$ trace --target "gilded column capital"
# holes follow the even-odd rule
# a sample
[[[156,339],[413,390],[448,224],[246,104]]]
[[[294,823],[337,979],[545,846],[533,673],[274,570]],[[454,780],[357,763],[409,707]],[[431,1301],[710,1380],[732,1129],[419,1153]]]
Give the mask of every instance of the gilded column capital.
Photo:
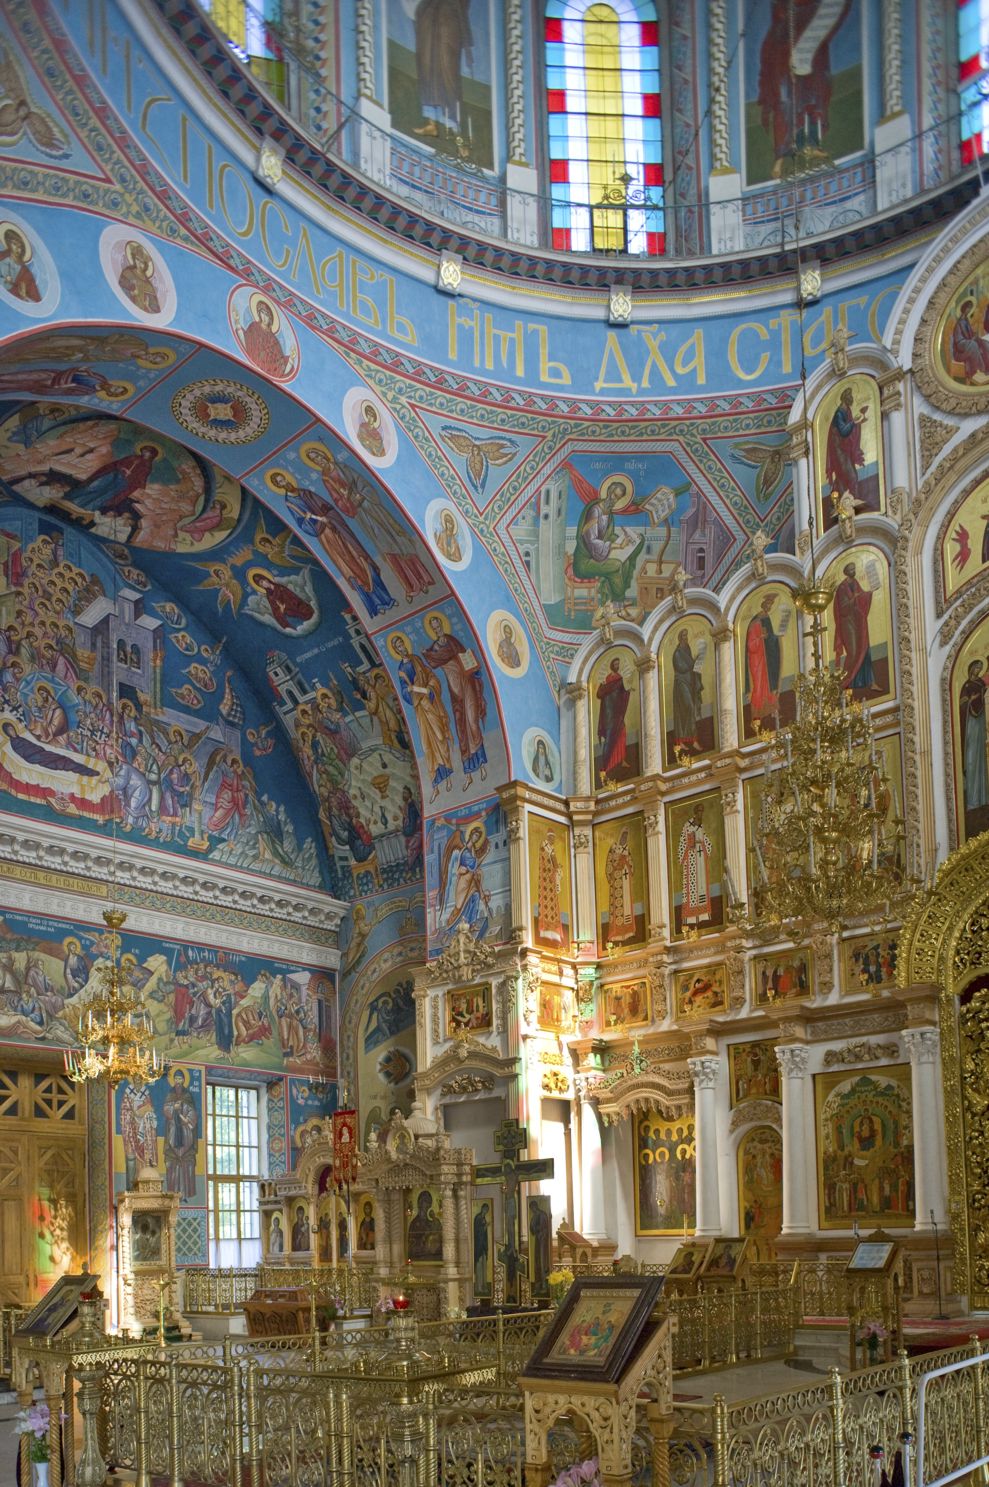
[[[936,1027],[919,1027],[902,1030],[901,1036],[910,1061],[912,1065],[933,1064],[937,1059],[939,1051],[939,1033]]]
[[[655,670],[658,663],[658,657],[650,653],[637,657],[634,663],[636,668],[640,674],[645,674]]]
[[[806,1075],[809,1065],[809,1049],[802,1045],[784,1045],[776,1047],[775,1051],[778,1064],[784,1078],[793,1079],[801,1079]]]
[[[576,704],[587,696],[587,687],[584,682],[574,681],[565,683],[562,689],[566,697]]]

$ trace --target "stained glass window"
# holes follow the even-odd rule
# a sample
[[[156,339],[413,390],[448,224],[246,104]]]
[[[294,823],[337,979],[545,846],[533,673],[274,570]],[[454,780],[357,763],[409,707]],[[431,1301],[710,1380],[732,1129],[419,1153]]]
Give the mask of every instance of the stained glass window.
[[[201,0],[203,7],[210,15],[217,28],[227,39],[236,55],[264,82],[279,99],[284,100],[284,59],[277,33],[282,0]]]
[[[978,156],[989,152],[989,0],[958,0],[959,88],[961,112],[961,155],[964,163],[972,163]]]
[[[611,251],[653,255],[665,252],[659,34],[655,4],[645,0],[547,0],[544,35],[553,245],[561,251]]]

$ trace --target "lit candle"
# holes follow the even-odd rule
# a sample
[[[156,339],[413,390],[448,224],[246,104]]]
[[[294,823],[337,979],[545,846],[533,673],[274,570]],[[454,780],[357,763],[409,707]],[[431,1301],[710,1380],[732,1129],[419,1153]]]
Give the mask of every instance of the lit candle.
[[[394,1308],[396,1311],[403,1312],[409,1308],[409,1298],[402,1293],[394,1298]]]

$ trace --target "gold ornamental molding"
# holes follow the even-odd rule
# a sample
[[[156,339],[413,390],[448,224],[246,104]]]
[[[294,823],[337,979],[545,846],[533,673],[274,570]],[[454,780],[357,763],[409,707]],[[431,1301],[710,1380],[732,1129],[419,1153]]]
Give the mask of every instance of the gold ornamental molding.
[[[969,415],[989,411],[989,384],[972,388],[951,381],[939,371],[939,348],[935,343],[943,318],[951,302],[979,270],[984,268],[989,258],[989,248],[985,236],[980,236],[957,261],[934,289],[920,319],[914,340],[913,375],[920,390],[933,406],[945,411]]]
[[[931,892],[915,902],[902,927],[898,944],[897,983],[904,990],[926,985],[937,989],[949,1192],[953,1195],[951,1223],[955,1249],[956,1290],[967,1293],[974,1308],[989,1304],[989,1274],[985,1258],[985,1201],[989,1193],[989,1154],[979,1126],[985,1056],[981,1048],[961,1047],[959,998],[974,979],[989,975],[989,833],[983,833],[958,848],[942,863]],[[964,1111],[967,1100],[971,1119],[977,1117],[966,1146]],[[967,1075],[963,1084],[963,1058]]]
[[[509,1080],[516,1077],[518,1070],[518,1060],[516,1056],[502,1056],[497,1048],[469,1036],[457,1039],[428,1069],[416,1075],[415,1080],[417,1094],[422,1097],[466,1070],[475,1070],[490,1076],[495,1080]]]

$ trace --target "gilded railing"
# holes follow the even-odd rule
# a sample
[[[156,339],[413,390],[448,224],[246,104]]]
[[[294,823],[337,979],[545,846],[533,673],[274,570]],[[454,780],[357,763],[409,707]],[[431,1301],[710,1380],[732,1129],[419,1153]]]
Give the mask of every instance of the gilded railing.
[[[14,1304],[0,1305],[0,1378],[10,1380],[13,1361],[12,1354],[12,1337],[21,1317],[25,1315],[27,1308]]]
[[[184,1271],[184,1312],[191,1314],[232,1314],[240,1309],[258,1288],[309,1288],[315,1276],[321,1294],[329,1294],[340,1300],[346,1312],[351,1313],[372,1307],[378,1296],[379,1286],[368,1266],[322,1266],[318,1267],[261,1265],[244,1269],[190,1268]]]
[[[730,1366],[741,1361],[756,1361],[792,1353],[797,1319],[795,1290],[791,1285],[753,1290],[712,1289],[693,1296],[672,1297],[667,1303],[670,1315],[676,1318],[677,1328],[673,1343],[674,1370],[682,1372],[705,1370],[718,1366]]]

